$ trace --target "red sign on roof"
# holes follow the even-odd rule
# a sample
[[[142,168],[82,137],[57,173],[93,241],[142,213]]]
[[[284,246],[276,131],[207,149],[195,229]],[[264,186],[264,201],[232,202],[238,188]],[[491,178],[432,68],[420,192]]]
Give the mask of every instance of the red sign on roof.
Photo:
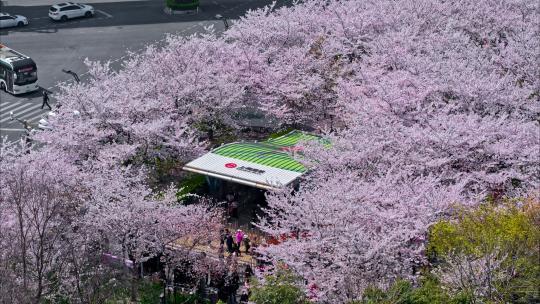
[[[237,167],[237,164],[233,163],[226,163],[225,166],[227,168],[233,168]]]

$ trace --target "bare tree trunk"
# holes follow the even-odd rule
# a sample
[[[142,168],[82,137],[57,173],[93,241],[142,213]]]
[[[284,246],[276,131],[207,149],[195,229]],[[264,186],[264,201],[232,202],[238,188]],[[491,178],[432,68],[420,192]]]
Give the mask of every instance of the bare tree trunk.
[[[27,263],[26,259],[27,255],[26,240],[22,215],[22,211],[18,210],[19,222],[19,228],[21,247],[21,255],[23,267],[23,287],[26,293],[28,284],[27,283]]]
[[[132,262],[132,268],[130,272],[131,276],[131,294],[130,298],[132,302],[138,301],[137,300],[137,288],[138,272],[137,270],[135,257],[131,254],[129,254],[128,257]]]
[[[207,132],[207,134],[209,141],[210,141],[214,139],[214,131],[212,127],[211,126]]]
[[[132,302],[135,302],[137,299],[137,280],[136,275],[137,274],[133,273],[137,271],[135,269],[132,273],[131,286],[131,294],[130,298]]]
[[[80,286],[80,279],[79,264],[75,255],[75,253],[73,245],[70,240],[69,245],[70,243],[70,250],[74,271],[77,292],[81,303],[85,303],[84,296],[82,290]]]

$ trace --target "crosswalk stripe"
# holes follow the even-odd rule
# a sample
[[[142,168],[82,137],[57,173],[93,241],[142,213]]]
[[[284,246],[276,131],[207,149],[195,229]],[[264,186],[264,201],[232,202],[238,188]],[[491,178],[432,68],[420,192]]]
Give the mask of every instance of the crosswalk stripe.
[[[0,105],[0,111],[2,112],[8,111],[8,110],[12,111],[16,110],[20,108],[25,108],[29,106],[27,105],[33,105],[33,103],[13,103],[6,106],[2,105]],[[9,112],[5,112],[7,113]]]
[[[33,111],[24,115],[23,117],[30,122],[35,121],[39,121],[43,115],[47,115],[45,114],[47,113],[42,111],[48,111],[40,108]],[[39,113],[38,115],[34,115],[34,114]]]
[[[15,128],[0,128],[0,131],[18,131],[22,132],[26,131],[25,129]]]
[[[21,115],[27,112],[35,110],[35,109],[40,107],[39,105],[35,104],[33,105],[36,107],[32,107],[25,109],[27,110],[16,112],[14,112],[14,115],[19,118],[23,116]],[[8,113],[8,117],[5,118],[0,120],[0,123],[10,120],[9,114]]]

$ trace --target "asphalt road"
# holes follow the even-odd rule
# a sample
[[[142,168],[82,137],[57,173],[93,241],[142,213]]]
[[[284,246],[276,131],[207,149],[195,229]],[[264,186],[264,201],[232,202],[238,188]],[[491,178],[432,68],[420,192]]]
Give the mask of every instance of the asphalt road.
[[[0,43],[31,57],[38,65],[38,82],[40,86],[54,93],[58,83],[72,80],[71,76],[62,72],[62,69],[71,70],[79,74],[83,82],[87,71],[83,61],[87,58],[91,60],[112,61],[114,68],[119,68],[128,51],[139,51],[149,44],[162,42],[168,33],[187,35],[203,31],[205,27],[213,24],[215,29],[221,32],[224,28],[223,22],[214,18],[217,13],[228,19],[236,19],[243,15],[247,10],[261,7],[270,3],[270,0],[253,0],[249,1],[227,0],[201,0],[199,12],[191,15],[168,14],[164,12],[164,0],[89,0],[85,2],[94,6],[96,13],[94,17],[70,20],[64,23],[51,21],[47,15],[50,5],[62,1],[54,2],[43,0],[9,0],[2,2],[1,11],[26,16],[29,20],[29,25],[22,28],[4,29],[0,30]],[[41,109],[41,93],[37,92],[16,96],[0,91],[0,136],[7,136],[9,141],[17,141],[23,133],[22,124],[16,121],[10,120],[10,112],[20,119],[28,121],[31,125],[37,126],[38,121],[49,111]],[[280,0],[278,6],[286,1]],[[52,97],[51,104],[56,103]]]

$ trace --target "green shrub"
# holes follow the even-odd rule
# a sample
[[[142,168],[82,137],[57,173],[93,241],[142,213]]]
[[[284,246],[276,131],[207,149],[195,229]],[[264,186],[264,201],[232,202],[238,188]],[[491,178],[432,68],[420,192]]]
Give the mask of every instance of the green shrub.
[[[434,225],[429,231],[428,254],[429,258],[439,266],[439,277],[444,278],[446,287],[455,292],[473,295],[483,302],[502,302],[521,303],[540,302],[539,288],[540,284],[540,266],[538,262],[540,258],[540,205],[538,200],[529,199],[518,202],[506,202],[502,204],[486,203],[473,210],[460,210],[454,220],[444,220]],[[452,281],[451,276],[459,278]]]
[[[196,9],[199,5],[199,0],[166,0],[166,6],[174,10],[191,10]]]
[[[509,201],[501,204],[487,203],[471,210],[461,209],[453,220],[442,220],[431,227],[427,249],[428,255],[436,267],[426,272],[416,287],[406,280],[398,280],[386,290],[374,287],[366,289],[362,299],[348,304],[433,304],[512,303],[540,303],[539,289],[540,283],[540,212],[540,202],[534,199],[525,199],[519,202]],[[481,266],[489,265],[489,269],[485,268],[482,274],[473,267],[474,263]],[[494,263],[481,264],[486,261],[495,261]],[[455,276],[456,280],[447,279]]]
[[[278,269],[275,274],[266,277],[264,284],[262,284],[255,280],[251,292],[250,300],[257,304],[295,304],[306,303],[305,296],[303,290],[299,287],[300,279],[289,270]]]
[[[161,283],[157,282],[150,282],[142,281],[139,286],[139,290],[138,292],[140,304],[159,304],[159,297],[163,290],[163,286]]]
[[[294,128],[290,127],[283,129],[273,133],[268,136],[268,139],[272,139],[277,138],[281,136],[285,135],[295,130]]]
[[[177,197],[180,201],[181,200],[183,199],[185,195],[190,194],[196,193],[196,191],[203,187],[206,183],[206,179],[204,175],[198,174],[193,173],[193,174],[190,173],[182,180],[178,186],[179,190],[177,193]]]
[[[468,304],[472,304],[471,298],[460,294],[458,294],[453,297],[449,296],[439,283],[435,277],[429,276],[422,279],[419,286],[415,289],[409,281],[403,280],[398,280],[389,288],[385,290],[373,287],[366,289],[364,296],[362,301],[355,301],[348,304]]]

